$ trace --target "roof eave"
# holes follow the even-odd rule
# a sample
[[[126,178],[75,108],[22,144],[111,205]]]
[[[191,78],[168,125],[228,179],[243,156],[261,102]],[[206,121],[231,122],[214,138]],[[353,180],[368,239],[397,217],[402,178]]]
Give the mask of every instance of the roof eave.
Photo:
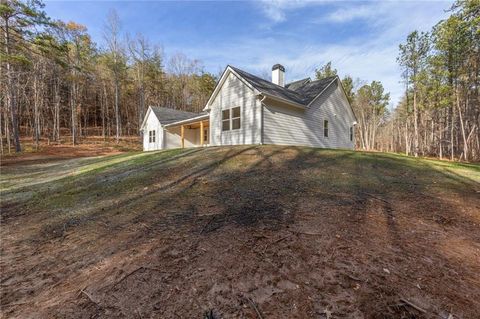
[[[148,117],[150,112],[152,112],[151,106],[148,106],[147,111],[145,114],[144,118],[140,127],[140,130],[143,131],[146,123],[146,121]],[[156,116],[155,113],[154,115]],[[158,121],[158,118],[157,119]]]
[[[230,65],[227,65],[221,76],[219,81],[218,82],[204,108],[203,111],[207,111],[211,110],[210,106],[213,101],[218,94],[221,88],[226,80],[230,71],[232,73],[238,78],[248,87],[253,90],[255,94],[259,93],[257,89],[255,88],[246,80],[236,72],[232,68]]]
[[[291,106],[305,110],[307,108],[305,105],[298,103],[294,102],[290,100],[285,99],[268,94],[261,92],[260,95],[262,95],[270,99],[285,103]]]
[[[187,119],[174,122],[167,124],[164,125],[164,127],[168,127],[175,126],[183,124],[187,124],[191,122],[195,122],[200,120],[209,118],[209,114],[206,114],[192,118]]]

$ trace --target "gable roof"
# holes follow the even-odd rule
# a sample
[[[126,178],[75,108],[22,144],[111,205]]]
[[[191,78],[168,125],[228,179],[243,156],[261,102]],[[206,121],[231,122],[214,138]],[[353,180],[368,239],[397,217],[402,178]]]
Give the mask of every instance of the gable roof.
[[[337,80],[346,98],[347,98],[341,81],[338,76],[334,76],[312,81],[310,78],[307,78],[289,83],[283,87],[266,80],[230,65],[227,66],[216,85],[214,90],[206,104],[204,111],[208,111],[210,105],[220,90],[227,77],[231,73],[236,74],[236,76],[257,94],[262,94],[268,97],[286,102],[294,106],[299,107],[304,109],[309,107],[314,100],[321,95],[333,83]],[[346,100],[355,119],[356,117],[350,103]]]
[[[178,110],[170,108],[153,106],[149,106],[142,123],[141,128],[143,130],[150,112],[153,112],[159,122],[164,125],[195,118],[201,116],[208,115],[208,112],[203,112],[197,113]]]
[[[164,107],[150,106],[151,110],[152,110],[159,121],[163,124],[168,124],[179,121],[197,117],[201,115],[207,114],[206,112],[196,113],[173,109]]]
[[[302,105],[306,107],[335,80],[338,78],[335,76],[313,81],[308,78],[290,83],[283,87],[239,69],[231,66],[228,66],[233,70],[250,84],[257,90],[262,93],[298,104]]]
[[[244,79],[256,89],[260,92],[271,96],[280,98],[289,101],[300,104],[304,104],[303,101],[302,96],[294,91],[288,89],[284,87],[280,86],[244,71],[234,67],[230,66],[230,68],[236,72],[240,76]]]
[[[296,88],[295,91],[303,96],[306,104],[308,105],[333,82],[337,79],[337,76],[333,76],[317,80],[308,82],[303,85]]]

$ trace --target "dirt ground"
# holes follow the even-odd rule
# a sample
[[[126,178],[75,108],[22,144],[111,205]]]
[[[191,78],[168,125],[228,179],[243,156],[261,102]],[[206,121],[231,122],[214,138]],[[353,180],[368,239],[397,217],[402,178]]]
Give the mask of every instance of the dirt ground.
[[[244,147],[177,150],[152,153],[133,152],[108,156],[54,160],[43,164],[30,161],[2,167],[0,186],[2,191],[1,214],[0,307],[3,318],[478,318],[480,309],[480,166],[415,159],[394,155],[290,147],[254,146]]]
[[[100,137],[91,137],[82,139],[79,145],[74,146],[70,143],[52,143],[42,140],[38,149],[35,146],[31,139],[22,139],[22,143],[23,153],[17,154],[12,149],[10,154],[7,149],[4,149],[4,155],[1,157],[0,166],[18,165],[31,163],[32,164],[44,163],[52,161],[58,161],[64,159],[70,159],[84,157],[119,154],[128,151],[140,150],[141,146],[137,137],[123,137],[118,144],[112,139],[106,140]]]

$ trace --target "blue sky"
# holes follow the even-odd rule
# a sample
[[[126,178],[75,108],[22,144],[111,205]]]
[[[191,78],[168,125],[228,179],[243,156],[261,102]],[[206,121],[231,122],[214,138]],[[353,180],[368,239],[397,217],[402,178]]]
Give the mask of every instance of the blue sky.
[[[102,32],[108,11],[115,8],[120,18],[123,32],[132,34],[142,33],[154,44],[160,45],[163,49],[167,67],[169,57],[178,52],[186,54],[189,58],[201,60],[205,70],[217,75],[228,63],[258,75],[268,74],[273,64],[280,63],[286,67],[287,82],[313,75],[315,69],[329,61],[338,69],[340,77],[347,74],[365,81],[380,80],[391,94],[391,105],[396,105],[403,92],[399,68],[396,62],[398,46],[412,30],[427,31],[440,20],[449,16],[445,11],[451,6],[452,1],[338,1],[320,2],[285,1],[279,1],[177,2],[147,1],[46,1],[46,13],[53,18],[81,23],[87,27],[95,42],[103,44]]]

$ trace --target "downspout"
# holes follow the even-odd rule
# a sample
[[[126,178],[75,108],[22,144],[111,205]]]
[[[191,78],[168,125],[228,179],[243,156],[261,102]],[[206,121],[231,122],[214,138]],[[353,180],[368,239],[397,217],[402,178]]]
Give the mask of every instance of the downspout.
[[[266,96],[261,94],[257,95],[262,98],[260,99],[261,107],[261,138],[260,145],[263,145],[264,143],[264,106],[263,102],[266,98]]]

